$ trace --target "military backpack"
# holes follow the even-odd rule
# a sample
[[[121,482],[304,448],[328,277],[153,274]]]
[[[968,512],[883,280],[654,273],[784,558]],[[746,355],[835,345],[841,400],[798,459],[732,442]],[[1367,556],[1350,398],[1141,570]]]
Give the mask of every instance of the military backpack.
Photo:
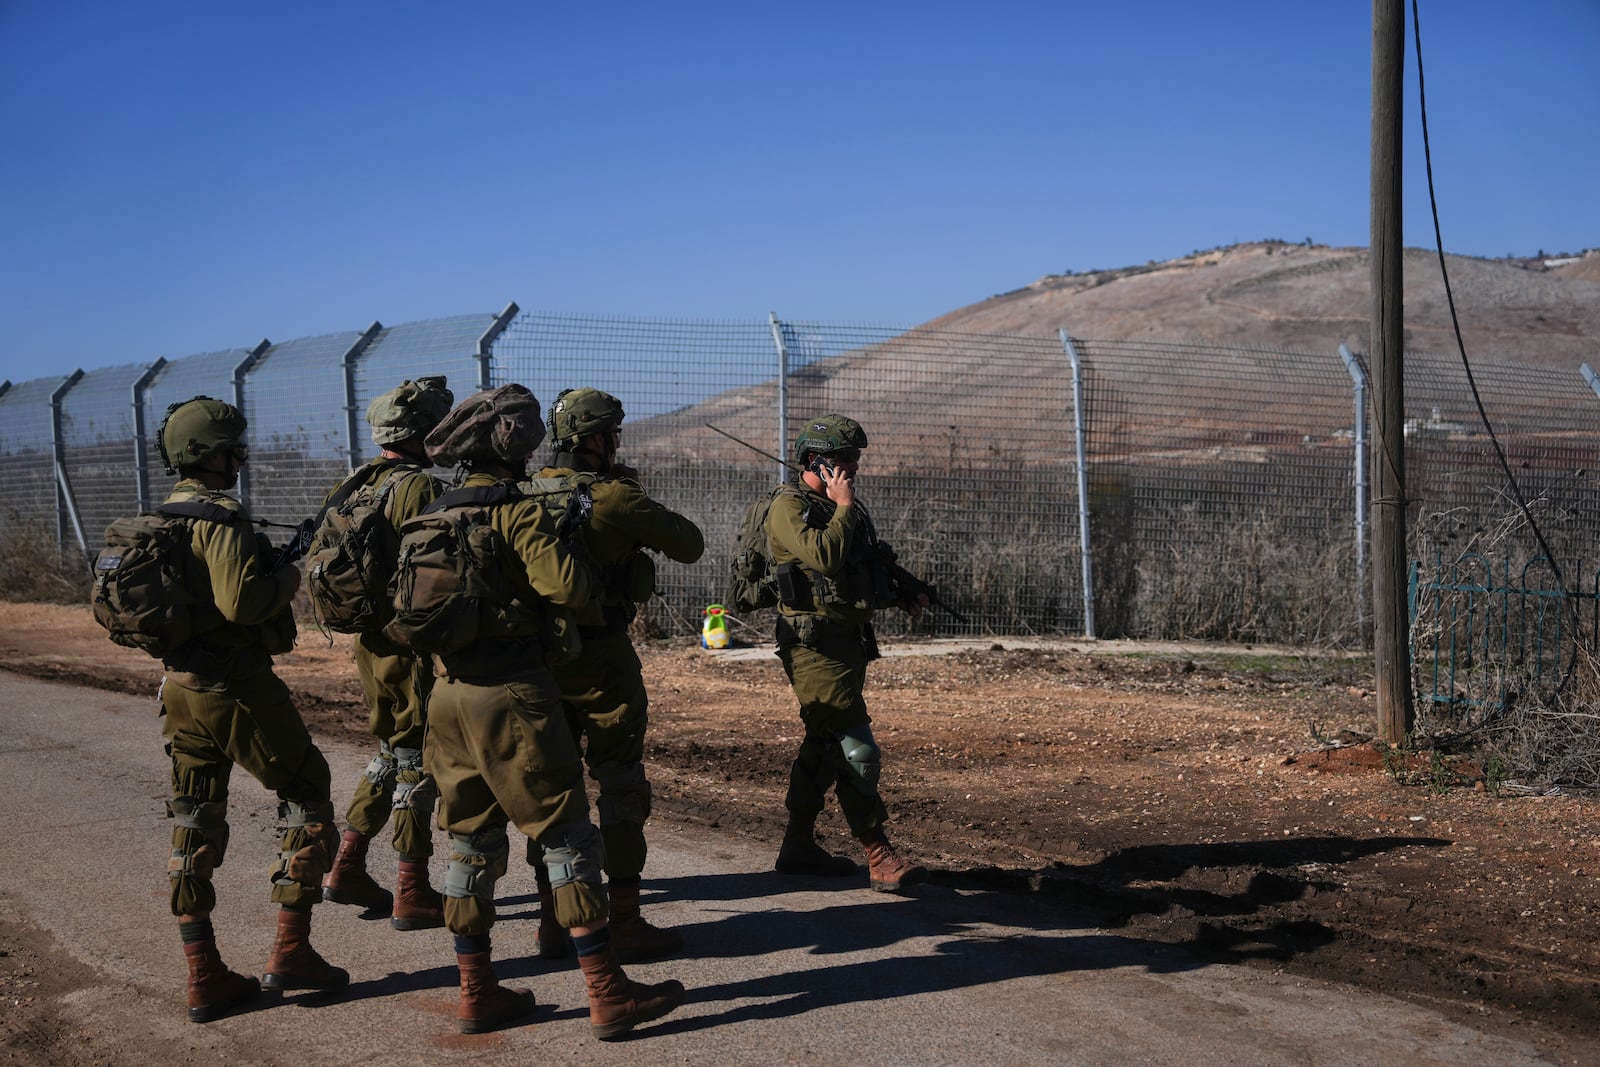
[[[398,562],[400,536],[384,510],[389,493],[408,478],[423,471],[421,467],[394,460],[368,467],[347,479],[330,497],[319,516],[307,555],[306,576],[307,593],[317,617],[327,628],[344,633],[373,633],[382,630],[394,612],[389,587]],[[393,472],[378,485],[379,476],[386,470]]]
[[[621,562],[605,566],[589,557],[583,534],[590,522],[594,508],[592,492],[599,475],[585,471],[556,476],[532,477],[520,481],[517,488],[556,517],[557,536],[576,554],[581,556],[601,573],[606,602],[646,603],[654,593],[656,572],[653,560],[642,551],[634,550]],[[631,621],[632,613],[630,608],[626,621]]]
[[[748,612],[776,606],[780,601],[778,579],[766,527],[772,503],[781,493],[792,491],[788,485],[779,485],[763,496],[751,502],[744,513],[730,563],[730,587],[724,602],[736,612]]]
[[[141,649],[157,659],[176,652],[194,636],[196,614],[218,614],[214,605],[195,596],[184,580],[193,525],[197,520],[228,524],[236,513],[216,503],[194,500],[164,503],[152,511],[113,521],[106,530],[105,545],[95,559],[92,604],[93,616],[117,645]]]

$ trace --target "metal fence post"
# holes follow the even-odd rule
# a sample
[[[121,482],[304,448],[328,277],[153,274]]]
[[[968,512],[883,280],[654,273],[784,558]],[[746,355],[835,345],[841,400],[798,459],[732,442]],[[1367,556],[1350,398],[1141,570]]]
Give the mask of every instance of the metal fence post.
[[[359,411],[356,394],[356,380],[355,375],[356,363],[360,356],[371,344],[383,327],[380,321],[375,320],[341,357],[341,366],[344,384],[348,467],[352,472],[362,463],[360,455],[363,445],[363,437],[359,428]]]
[[[62,401],[67,392],[83,378],[85,371],[77,369],[52,393],[50,397],[53,463],[55,473],[57,501],[57,532],[58,550],[65,550],[66,522],[70,521],[79,546],[87,561],[88,551],[77,501],[71,487],[66,468],[65,443],[62,425]]]
[[[1364,587],[1366,580],[1366,552],[1368,509],[1368,474],[1366,404],[1367,380],[1365,370],[1346,345],[1341,343],[1338,351],[1352,379],[1354,398],[1354,426],[1355,546],[1358,582]]]
[[[478,340],[475,356],[479,365],[479,377],[478,390],[486,390],[492,387],[492,349],[494,342],[504,331],[520,310],[516,302],[510,301],[494,321]]]
[[[1091,529],[1088,492],[1086,436],[1084,420],[1084,392],[1081,360],[1065,328],[1058,331],[1061,342],[1071,364],[1074,415],[1081,567],[1083,591],[1084,636],[1093,640],[1096,636],[1094,609],[1094,584],[1091,545]]]
[[[1580,364],[1580,372],[1586,382],[1597,395],[1600,396],[1600,376],[1591,368],[1587,362]]]
[[[141,512],[149,510],[153,506],[148,467],[148,428],[145,416],[145,391],[167,362],[165,358],[160,357],[134,382],[130,390],[133,409],[133,428],[137,509]]]
[[[234,369],[232,375],[233,405],[249,420],[249,413],[246,407],[246,379],[249,371],[261,357],[271,346],[270,340],[264,338]],[[250,501],[250,486],[249,467],[246,465],[241,468],[239,476],[239,499],[248,509]]]
[[[769,312],[769,319],[776,350],[777,364],[776,387],[777,441],[775,452],[779,457],[786,455],[788,450],[787,407],[787,383],[788,353],[784,334],[785,328],[774,312]],[[788,479],[788,470],[780,460],[777,472],[777,480],[781,483]]]

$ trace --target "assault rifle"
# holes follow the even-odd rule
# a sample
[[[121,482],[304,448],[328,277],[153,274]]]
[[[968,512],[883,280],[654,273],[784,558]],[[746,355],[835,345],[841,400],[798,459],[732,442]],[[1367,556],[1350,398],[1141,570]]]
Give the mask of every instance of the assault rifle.
[[[962,624],[968,623],[968,619],[940,597],[935,586],[917,577],[896,562],[896,554],[890,546],[879,542],[879,556],[888,573],[889,581],[904,601],[913,602],[925,597],[929,605],[941,609]],[[776,462],[793,473],[801,473],[799,468],[777,456],[743,440],[709,423],[705,423],[706,428],[765,458]]]
[[[291,527],[293,531],[286,542],[277,548],[273,562],[273,570],[298,561],[309,549],[315,530],[317,519],[307,518]],[[258,525],[265,526],[284,527],[288,524],[259,520],[252,520]]]

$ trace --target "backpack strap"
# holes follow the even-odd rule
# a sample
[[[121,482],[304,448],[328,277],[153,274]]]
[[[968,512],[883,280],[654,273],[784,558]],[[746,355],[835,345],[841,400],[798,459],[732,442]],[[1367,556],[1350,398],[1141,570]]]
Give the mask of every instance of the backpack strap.
[[[196,500],[187,500],[164,503],[155,507],[153,512],[164,516],[194,518],[221,524],[225,524],[232,521],[236,513],[216,503]]]
[[[521,496],[510,481],[500,481],[488,486],[461,487],[442,494],[423,509],[423,514],[438,512],[449,508],[470,507],[491,507],[506,503]]]
[[[407,468],[408,473],[421,473],[424,468],[402,459],[384,458],[357,471],[344,481],[329,497],[313,520],[313,528],[319,526],[327,513],[336,510],[360,489],[374,480],[384,471],[398,467]],[[404,477],[395,477],[389,479],[379,491],[379,501]]]

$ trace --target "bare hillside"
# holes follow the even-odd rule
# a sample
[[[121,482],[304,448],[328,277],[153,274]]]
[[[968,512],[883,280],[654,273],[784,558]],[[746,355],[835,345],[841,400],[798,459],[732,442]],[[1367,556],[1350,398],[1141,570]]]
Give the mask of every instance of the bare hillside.
[[[1202,252],[1164,263],[1079,274],[1046,276],[1024,287],[957,310],[927,324],[931,328],[968,332],[1054,336],[1059,328],[1086,339],[1197,341],[1330,354],[1342,342],[1359,352],[1367,349],[1370,312],[1369,262],[1365,249],[1258,242]],[[1600,337],[1600,255],[1591,254],[1574,263],[1547,271],[1538,260],[1488,260],[1450,256],[1446,263],[1469,354],[1475,359],[1568,368],[1595,357]],[[1415,352],[1454,353],[1455,343],[1437,256],[1426,249],[1409,249],[1405,254],[1407,348]]]

